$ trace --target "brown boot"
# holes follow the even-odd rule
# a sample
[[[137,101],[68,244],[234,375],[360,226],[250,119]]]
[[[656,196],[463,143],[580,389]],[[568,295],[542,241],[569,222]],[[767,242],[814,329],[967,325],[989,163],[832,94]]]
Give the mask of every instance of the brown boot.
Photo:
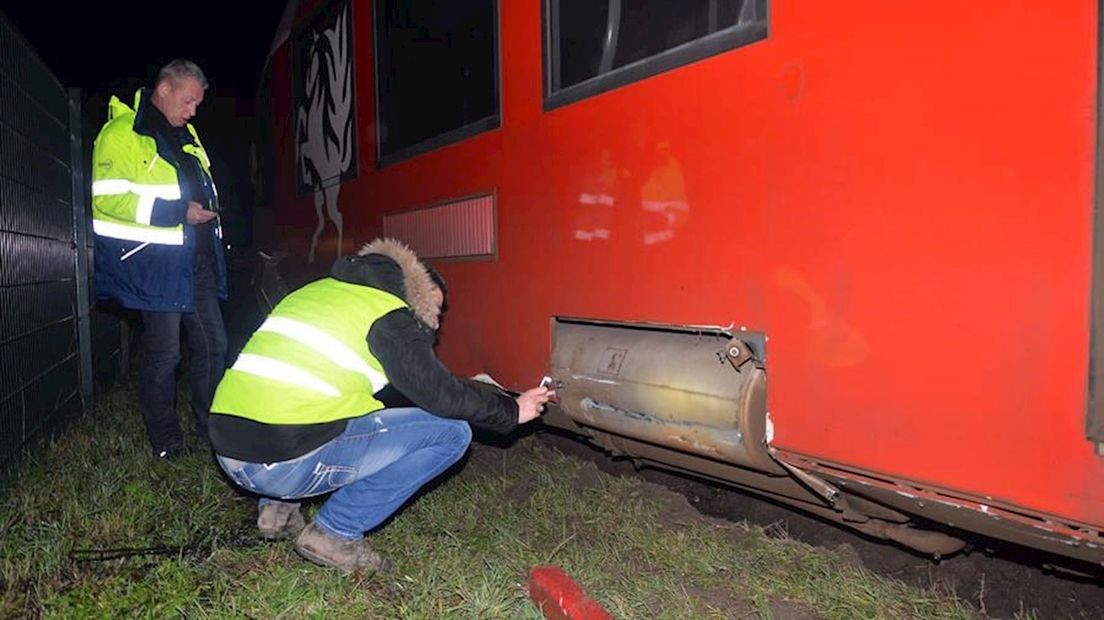
[[[346,575],[360,569],[372,571],[386,571],[389,565],[380,555],[373,550],[363,538],[346,541],[329,534],[312,522],[302,532],[297,538],[295,549],[301,556],[314,563],[339,569]]]
[[[270,501],[260,507],[257,522],[258,529],[261,537],[268,540],[276,540],[288,538],[294,536],[302,531],[305,525],[305,521],[300,512],[298,503],[294,503],[275,501]]]

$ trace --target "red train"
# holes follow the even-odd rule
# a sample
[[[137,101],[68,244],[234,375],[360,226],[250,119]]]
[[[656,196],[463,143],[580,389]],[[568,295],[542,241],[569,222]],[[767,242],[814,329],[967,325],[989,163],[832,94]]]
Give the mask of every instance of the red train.
[[[321,268],[381,233],[402,238],[440,267],[452,290],[440,354],[458,372],[486,371],[511,389],[530,387],[547,374],[560,382],[561,407],[545,421],[571,429],[616,453],[729,483],[865,532],[939,555],[962,547],[955,531],[972,531],[1090,563],[1104,562],[1104,426],[1102,362],[1100,152],[1100,3],[1087,1],[934,3],[830,2],[603,0],[348,0],[290,4],[262,87],[272,148],[258,149],[260,167],[275,181],[257,218],[259,245],[282,248]]]

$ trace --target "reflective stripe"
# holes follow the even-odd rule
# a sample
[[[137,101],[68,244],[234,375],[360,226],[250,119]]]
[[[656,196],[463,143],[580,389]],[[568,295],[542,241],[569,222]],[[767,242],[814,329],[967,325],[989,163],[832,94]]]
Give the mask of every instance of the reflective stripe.
[[[120,262],[125,261],[135,254],[149,246],[149,242],[143,242],[131,250],[122,255]]]
[[[178,184],[144,184],[134,183],[125,179],[106,179],[92,182],[92,196],[109,195],[117,195],[132,192],[138,194],[148,194],[167,199],[180,199],[180,189]]]
[[[177,200],[181,198],[179,184],[142,184],[134,183],[125,179],[109,179],[96,181],[92,185],[92,196],[119,195],[129,193],[136,193],[139,197],[135,218],[135,222],[147,225],[151,223],[152,214],[155,198],[161,198],[167,200]]]
[[[278,360],[253,354],[240,353],[232,369],[245,373],[254,375],[281,382],[288,383],[333,397],[339,396],[340,392],[333,386],[313,375],[297,367]]]
[[[277,333],[288,337],[318,352],[342,368],[362,374],[369,380],[375,393],[390,383],[386,376],[368,365],[366,361],[345,345],[325,332],[313,326],[283,317],[271,316],[256,330]]]
[[[142,228],[101,220],[93,219],[93,229],[95,234],[112,238],[165,245],[183,245],[184,241],[183,229],[175,228]]]
[[[125,179],[109,179],[96,181],[92,183],[92,196],[109,195],[115,195],[127,193],[131,191],[131,182]]]
[[[151,223],[153,207],[156,197],[147,193],[141,193],[139,196],[135,217],[135,222],[147,225]]]

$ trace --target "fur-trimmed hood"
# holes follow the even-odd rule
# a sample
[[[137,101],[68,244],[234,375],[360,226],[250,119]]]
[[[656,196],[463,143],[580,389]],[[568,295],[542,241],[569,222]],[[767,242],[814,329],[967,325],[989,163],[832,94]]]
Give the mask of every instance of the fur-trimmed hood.
[[[434,330],[439,328],[439,309],[433,299],[433,289],[438,287],[427,268],[407,245],[395,239],[381,237],[366,244],[355,255],[337,259],[331,270],[331,276],[338,280],[383,289],[405,300],[418,319]]]

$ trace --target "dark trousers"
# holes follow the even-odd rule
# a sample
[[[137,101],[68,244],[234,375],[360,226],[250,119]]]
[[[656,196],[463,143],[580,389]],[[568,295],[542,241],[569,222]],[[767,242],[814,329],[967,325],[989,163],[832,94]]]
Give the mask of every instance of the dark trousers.
[[[197,261],[193,276],[195,311],[190,313],[142,311],[144,329],[142,340],[143,357],[139,393],[140,406],[149,440],[155,454],[183,447],[184,439],[176,412],[176,368],[181,358],[180,331],[183,326],[190,355],[190,402],[195,421],[197,439],[204,444],[209,442],[207,420],[212,397],[225,369],[227,339],[217,293],[217,281],[212,261]]]

